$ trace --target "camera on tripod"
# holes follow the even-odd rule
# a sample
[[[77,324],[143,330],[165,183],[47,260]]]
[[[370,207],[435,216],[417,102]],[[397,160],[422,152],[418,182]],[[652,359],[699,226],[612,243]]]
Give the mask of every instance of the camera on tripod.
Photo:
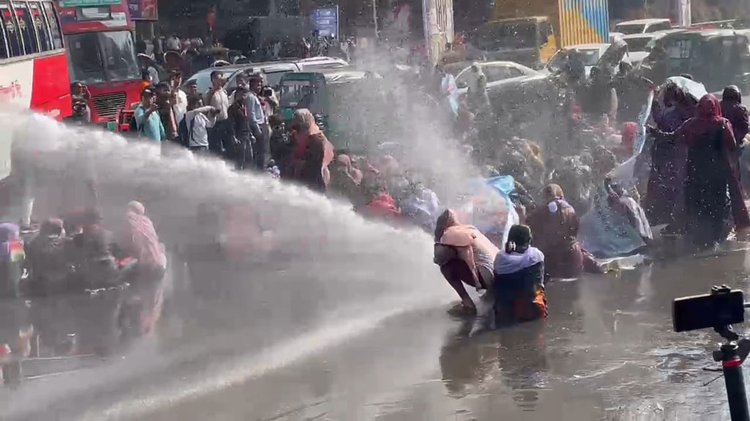
[[[709,294],[700,295],[678,298],[673,301],[673,327],[676,332],[680,332],[711,328],[720,328],[734,324],[744,322],[744,295],[742,290],[733,290],[725,285],[712,287]]]
[[[749,306],[744,302],[744,293],[740,290],[733,290],[727,285],[713,286],[709,294],[678,298],[673,301],[673,327],[676,332],[690,331],[700,329],[712,328],[727,341],[713,352],[713,360],[722,363],[722,371],[726,387],[730,414],[732,421],[750,421],[750,414],[748,406],[742,370],[742,364],[750,352],[750,339],[740,337],[732,328],[732,324],[744,322],[744,309]]]

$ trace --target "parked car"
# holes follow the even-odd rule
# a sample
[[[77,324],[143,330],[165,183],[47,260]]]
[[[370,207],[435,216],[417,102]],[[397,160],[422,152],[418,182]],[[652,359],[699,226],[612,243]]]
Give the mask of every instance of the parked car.
[[[217,67],[213,67],[202,70],[192,76],[183,83],[183,90],[191,81],[196,80],[199,92],[204,93],[211,87],[211,81],[210,76],[215,71],[220,71],[227,80],[225,87],[228,91],[233,91],[236,87],[236,76],[243,72],[261,72],[266,75],[267,83],[276,90],[284,73],[301,71],[300,66],[293,62],[265,62],[263,63],[252,63],[228,65]]]
[[[553,56],[545,67],[545,70],[550,73],[556,73],[561,70],[564,63],[565,52],[575,51],[579,53],[585,68],[586,77],[589,76],[591,68],[595,66],[601,57],[611,44],[607,43],[600,44],[582,44],[565,47],[559,51]]]
[[[320,70],[340,69],[349,66],[349,63],[345,60],[339,58],[335,58],[322,56],[307,58],[296,61],[296,64],[300,67],[301,71],[309,72],[322,71]]]
[[[614,32],[618,32],[626,35],[656,32],[671,29],[672,25],[670,20],[665,18],[655,18],[653,19],[643,19],[624,21],[616,24],[615,27]]]
[[[627,56],[633,66],[639,65],[646,58],[658,39],[660,39],[670,33],[680,31],[680,29],[672,29],[663,31],[626,35],[621,38],[628,45],[628,52]]]
[[[654,47],[642,66],[647,77],[657,83],[661,83],[668,77],[674,75],[689,74],[702,83],[710,93],[719,91],[728,84],[734,84],[746,89],[750,86],[750,36],[747,31],[721,30],[701,31],[685,30],[668,34],[657,40]]]
[[[511,113],[524,118],[531,117],[533,113],[533,107],[541,103],[547,102],[552,90],[552,83],[546,74],[517,63],[508,61],[479,62],[479,64],[487,78],[487,90],[489,98],[494,110],[498,113]],[[468,86],[471,75],[471,67],[469,66],[457,74],[456,81],[459,94],[464,96],[468,91]]]

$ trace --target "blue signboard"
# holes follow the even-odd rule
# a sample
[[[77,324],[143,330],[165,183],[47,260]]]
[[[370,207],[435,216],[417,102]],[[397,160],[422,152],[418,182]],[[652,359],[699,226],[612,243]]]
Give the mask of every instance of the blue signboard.
[[[320,36],[330,37],[331,36],[338,38],[339,34],[338,32],[339,26],[339,10],[338,5],[334,7],[313,9],[311,16],[312,23],[314,28],[319,31]]]

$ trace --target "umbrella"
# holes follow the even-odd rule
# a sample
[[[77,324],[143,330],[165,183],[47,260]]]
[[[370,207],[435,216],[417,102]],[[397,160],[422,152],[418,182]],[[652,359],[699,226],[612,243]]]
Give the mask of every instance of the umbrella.
[[[690,95],[697,100],[699,100],[708,93],[704,85],[703,84],[687,78],[679,76],[675,76],[667,79],[666,83],[673,83],[685,92]]]

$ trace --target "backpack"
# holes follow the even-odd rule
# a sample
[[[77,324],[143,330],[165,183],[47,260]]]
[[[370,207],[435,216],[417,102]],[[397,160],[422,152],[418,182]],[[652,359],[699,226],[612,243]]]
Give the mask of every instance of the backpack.
[[[178,126],[178,140],[181,145],[187,147],[189,146],[189,141],[191,130],[189,132],[186,121],[187,117],[183,117]]]
[[[179,142],[182,146],[186,147],[190,147],[190,141],[192,137],[195,120],[197,116],[194,116],[189,129],[187,123],[187,113],[180,122],[178,126],[178,130]]]

